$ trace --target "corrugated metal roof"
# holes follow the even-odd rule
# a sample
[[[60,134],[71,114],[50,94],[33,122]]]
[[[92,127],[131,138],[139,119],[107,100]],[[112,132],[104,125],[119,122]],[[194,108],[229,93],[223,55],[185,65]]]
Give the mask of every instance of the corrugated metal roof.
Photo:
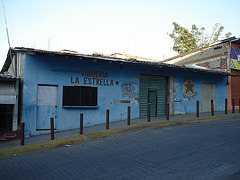
[[[7,80],[14,81],[20,78],[9,75],[0,74],[0,80]]]
[[[159,62],[141,61],[134,59],[124,59],[112,57],[97,55],[91,55],[76,53],[77,52],[72,53],[72,51],[52,51],[37,49],[20,47],[16,47],[16,48],[11,49],[12,55],[13,55],[18,52],[19,52],[32,55],[38,55],[55,56],[59,56],[72,58],[88,60],[95,61],[106,61],[111,63],[114,62],[124,64],[122,63],[134,64],[138,64],[147,65],[151,66],[168,68],[185,70],[187,71],[198,72],[214,74],[230,76],[235,76],[235,74],[232,74],[228,72],[220,71],[216,70],[202,69],[190,67],[176,65],[163,63]],[[3,67],[1,71],[1,73],[7,71],[11,63],[11,59],[10,57],[9,50],[7,58]]]

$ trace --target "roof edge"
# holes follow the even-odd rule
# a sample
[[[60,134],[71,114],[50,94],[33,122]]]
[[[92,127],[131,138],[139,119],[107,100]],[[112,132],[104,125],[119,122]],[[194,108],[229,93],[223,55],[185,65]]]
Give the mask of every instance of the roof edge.
[[[97,60],[102,61],[114,62],[118,63],[139,64],[152,66],[159,67],[170,68],[184,70],[188,71],[206,73],[222,75],[227,76],[239,76],[228,72],[224,71],[205,69],[203,69],[197,68],[184,66],[178,65],[170,64],[159,62],[155,62],[138,60],[134,59],[134,60],[115,58],[116,57],[98,56],[97,56],[82,54],[70,53],[55,51],[50,51],[38,49],[28,48],[20,47],[22,48],[17,47],[15,48],[11,48],[11,52],[13,56],[15,54],[18,52],[24,53],[32,55],[39,55],[52,56],[54,55],[59,56],[76,58],[81,59],[85,59],[95,61]],[[10,51],[10,49],[9,49],[7,58],[1,71],[1,73],[7,71],[11,64]]]
[[[214,47],[213,46],[228,42],[233,42],[239,40],[239,38],[237,38],[234,36],[226,39],[220,40],[216,42],[211,44],[208,46],[207,46],[201,48],[195,49],[191,51],[181,54],[178,55],[164,60],[161,62],[165,63],[174,59],[175,59],[186,56],[187,55],[192,54],[192,53],[206,49],[210,47]]]

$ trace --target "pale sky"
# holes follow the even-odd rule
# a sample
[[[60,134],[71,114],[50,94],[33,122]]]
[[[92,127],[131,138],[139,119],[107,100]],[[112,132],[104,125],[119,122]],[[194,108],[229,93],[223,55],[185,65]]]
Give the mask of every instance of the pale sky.
[[[166,34],[173,30],[172,22],[176,22],[182,26],[191,29],[192,24],[196,24],[200,29],[203,25],[210,34],[215,23],[219,23],[225,27],[221,37],[224,37],[225,33],[232,32],[233,36],[240,37],[240,15],[239,11],[240,5],[240,0],[140,0],[4,0],[6,14],[9,32],[11,47],[25,47],[49,50],[60,50],[65,49],[74,50],[84,54],[92,53],[96,52],[108,54],[115,53],[124,53],[158,60],[162,60],[178,54],[172,50],[173,40]],[[0,69],[6,58],[9,46],[8,45],[2,2],[1,1],[0,16]]]

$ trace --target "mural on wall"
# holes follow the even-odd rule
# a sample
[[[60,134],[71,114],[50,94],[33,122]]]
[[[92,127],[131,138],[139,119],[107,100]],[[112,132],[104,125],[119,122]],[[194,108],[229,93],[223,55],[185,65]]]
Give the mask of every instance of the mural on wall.
[[[190,79],[188,79],[184,81],[183,88],[184,95],[183,96],[187,98],[191,98],[196,95],[196,89],[194,81]]]
[[[121,97],[124,99],[120,100],[114,100],[111,102],[112,104],[115,103],[126,103],[137,104],[139,99],[138,86],[138,82],[134,81],[119,81],[121,82],[116,81],[118,82],[120,86],[119,86],[121,89]],[[134,79],[137,80],[139,79]]]
[[[231,44],[230,51],[230,67],[231,69],[235,69],[240,70],[240,47],[239,45]]]
[[[137,96],[138,96],[138,93],[136,93],[136,88],[134,87],[138,84],[136,82],[130,81],[122,81],[121,88],[122,98],[133,99]]]

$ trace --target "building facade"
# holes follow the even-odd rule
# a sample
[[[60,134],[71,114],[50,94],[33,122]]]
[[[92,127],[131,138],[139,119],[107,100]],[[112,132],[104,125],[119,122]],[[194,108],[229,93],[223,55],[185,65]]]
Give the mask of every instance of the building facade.
[[[18,135],[20,133],[12,133],[12,131],[17,131],[19,122],[18,109],[19,86],[19,79],[15,77],[11,76],[6,76],[2,74],[0,74],[0,141],[3,141],[11,139],[15,139]]]
[[[131,118],[143,118],[147,116],[147,105],[151,102],[151,117],[166,116],[166,105],[169,103],[171,114],[184,113],[192,113],[196,112],[196,101],[200,101],[200,112],[211,112],[210,104],[211,98],[214,102],[214,109],[217,111],[223,111],[225,106],[225,100],[228,96],[228,89],[227,84],[230,73],[211,70],[205,70],[194,68],[190,68],[183,66],[170,65],[162,63],[122,59],[102,56],[85,55],[74,53],[47,51],[24,48],[14,48],[12,51],[12,58],[8,57],[3,67],[1,72],[10,75],[14,75],[20,78],[20,93],[19,114],[20,122],[25,122],[25,135],[30,136],[47,133],[49,133],[50,125],[50,118],[54,116],[55,128],[58,131],[79,128],[79,121],[80,113],[84,113],[84,127],[104,123],[106,118],[106,110],[110,109],[110,121],[113,122],[127,119],[127,107],[131,106]]]
[[[217,70],[234,74],[237,76],[229,76],[228,81],[228,101],[229,109],[232,109],[232,100],[235,99],[235,104],[238,109],[240,98],[240,76],[239,78],[240,72],[240,39],[233,37],[231,38],[225,39],[218,42],[212,44],[207,47],[202,48],[198,49],[167,59],[163,61],[165,63],[179,65],[183,65],[189,67],[201,68],[206,69]]]

